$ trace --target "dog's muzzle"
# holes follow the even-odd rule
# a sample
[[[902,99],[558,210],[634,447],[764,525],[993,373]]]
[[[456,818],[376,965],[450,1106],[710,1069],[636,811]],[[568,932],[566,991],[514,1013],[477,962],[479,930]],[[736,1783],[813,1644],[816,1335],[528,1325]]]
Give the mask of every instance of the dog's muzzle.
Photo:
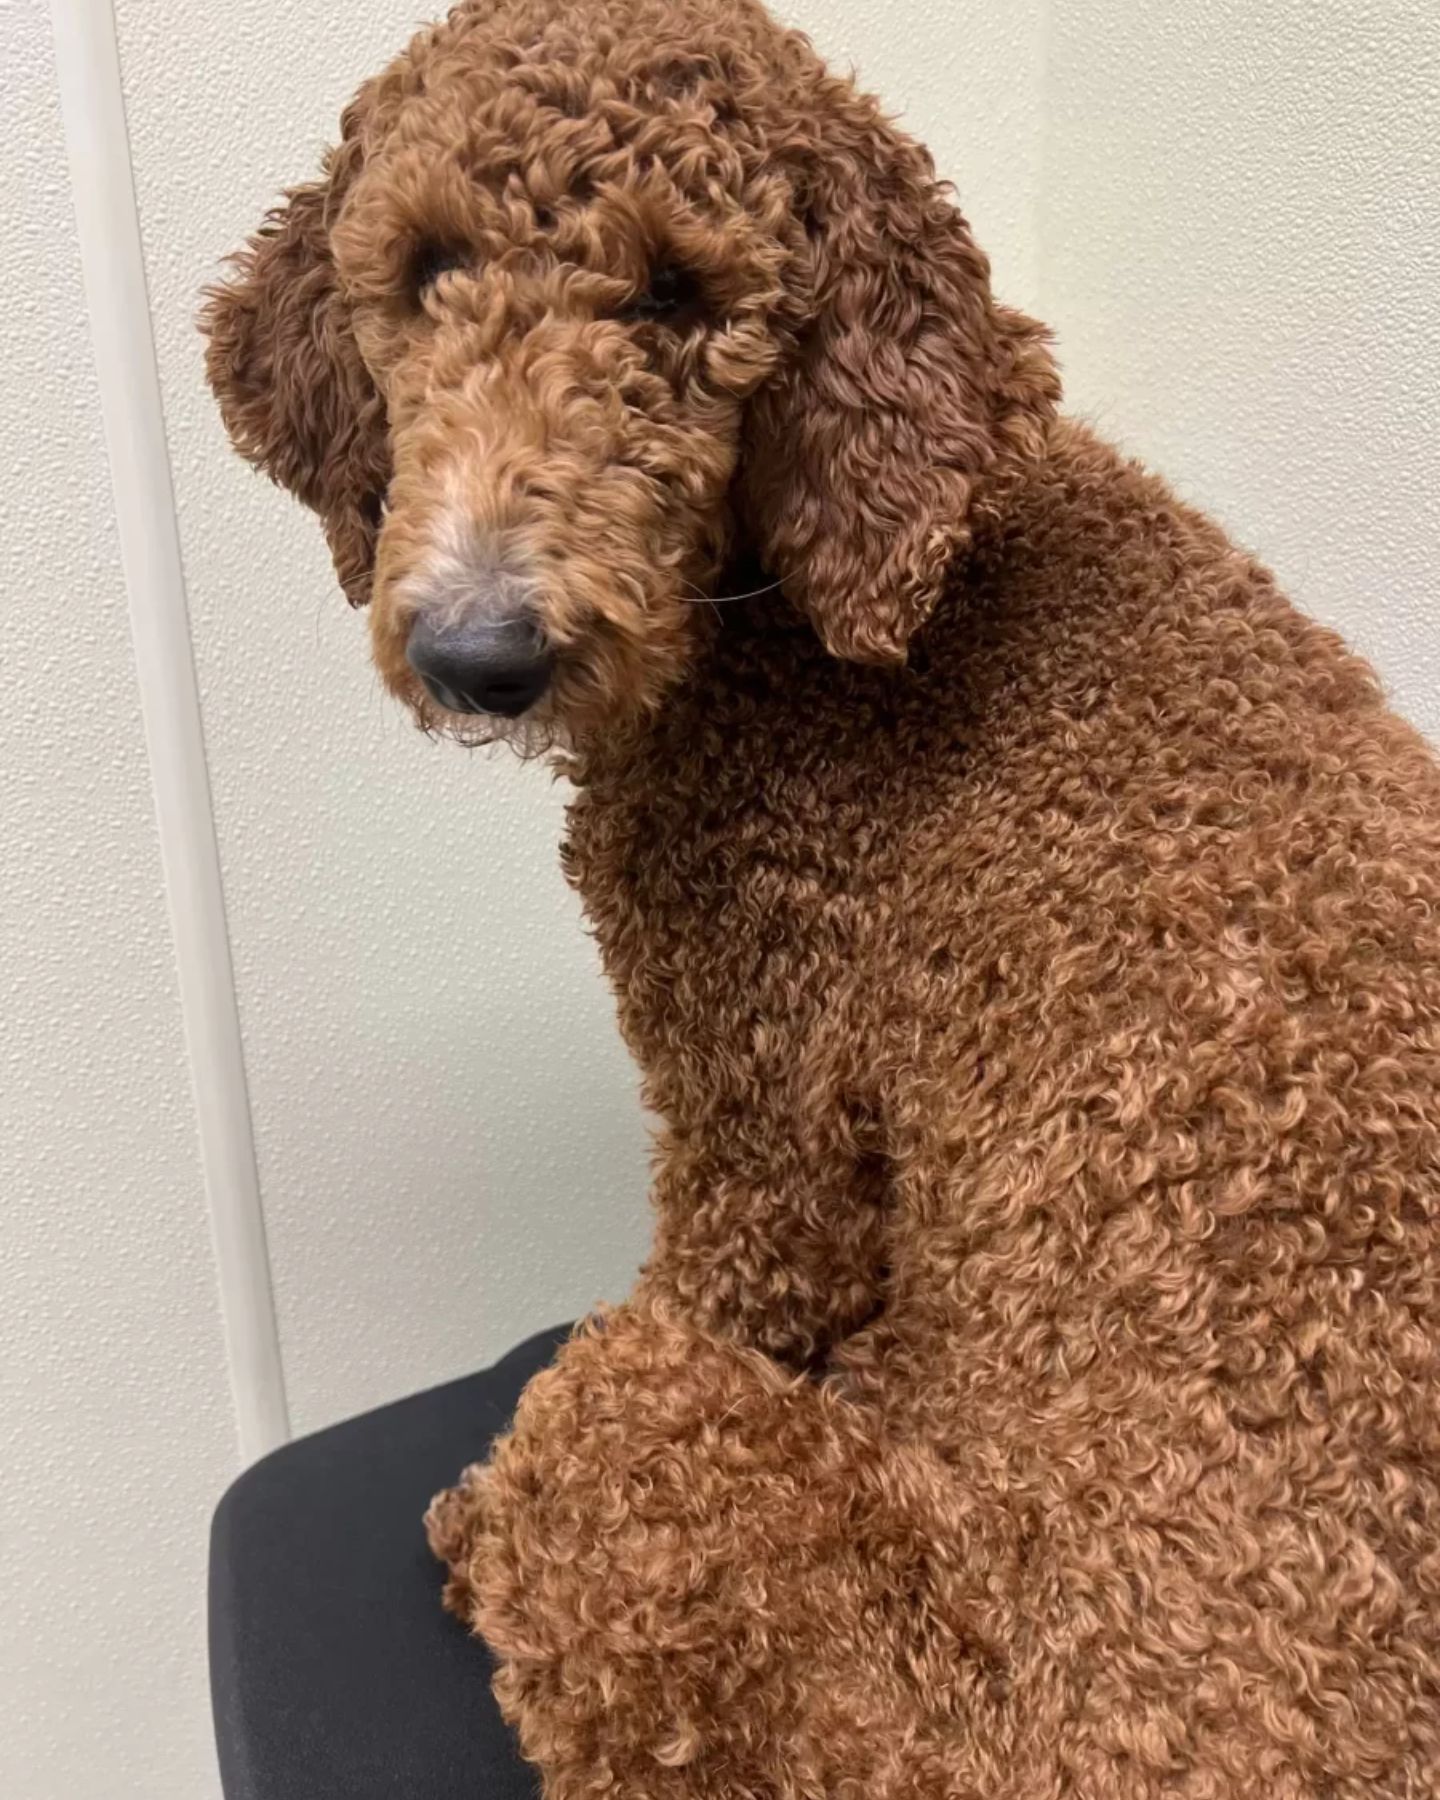
[[[526,712],[547,691],[553,672],[553,658],[540,628],[530,614],[523,612],[500,618],[468,618],[437,628],[421,613],[410,628],[406,657],[432,699],[450,711],[515,718]]]

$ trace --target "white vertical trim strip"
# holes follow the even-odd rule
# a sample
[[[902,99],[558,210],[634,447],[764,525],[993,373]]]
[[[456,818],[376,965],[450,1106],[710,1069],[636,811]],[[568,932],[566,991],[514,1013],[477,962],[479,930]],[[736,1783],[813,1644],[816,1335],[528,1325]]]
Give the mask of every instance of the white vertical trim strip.
[[[1038,119],[1035,148],[1036,164],[1034,202],[1031,221],[1033,300],[1035,316],[1043,322],[1050,320],[1050,262],[1047,252],[1051,234],[1048,229],[1049,179],[1058,145],[1052,123],[1051,91],[1054,80],[1055,0],[1040,0],[1039,52],[1034,77],[1037,93]],[[1058,363],[1063,380],[1063,354]]]
[[[93,342],[179,982],[241,1453],[247,1462],[288,1438],[288,1418],[188,615],[111,0],[52,0],[57,69]]]

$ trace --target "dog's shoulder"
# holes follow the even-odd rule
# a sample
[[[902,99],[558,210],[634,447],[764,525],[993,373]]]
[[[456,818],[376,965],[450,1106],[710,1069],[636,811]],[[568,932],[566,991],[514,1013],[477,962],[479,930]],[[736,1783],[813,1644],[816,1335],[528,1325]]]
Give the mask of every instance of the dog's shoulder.
[[[1324,714],[1393,736],[1380,683],[1368,662],[1288,596],[1272,571],[1213,518],[1180,497],[1164,478],[1073,419],[1061,419],[1051,432],[1047,453],[1013,492],[1005,517],[977,553],[974,607],[985,628],[968,654],[995,644],[1015,666],[1027,661],[1032,704],[1064,704],[1064,690],[1081,683],[1090,694],[1173,713],[1220,708],[1234,721],[1265,707],[1295,718]],[[963,650],[967,626],[958,620],[950,632]],[[1416,736],[1415,752],[1429,755]]]

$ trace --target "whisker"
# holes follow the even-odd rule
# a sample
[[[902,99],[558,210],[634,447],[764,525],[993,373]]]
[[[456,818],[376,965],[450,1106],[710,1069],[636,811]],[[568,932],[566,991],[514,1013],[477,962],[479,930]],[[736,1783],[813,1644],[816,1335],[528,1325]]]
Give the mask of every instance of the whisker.
[[[696,604],[719,605],[752,599],[778,590],[783,585],[783,577],[749,592],[719,596],[705,595],[691,583],[685,581],[684,585],[694,589],[693,596],[687,595],[679,596],[686,604]]]

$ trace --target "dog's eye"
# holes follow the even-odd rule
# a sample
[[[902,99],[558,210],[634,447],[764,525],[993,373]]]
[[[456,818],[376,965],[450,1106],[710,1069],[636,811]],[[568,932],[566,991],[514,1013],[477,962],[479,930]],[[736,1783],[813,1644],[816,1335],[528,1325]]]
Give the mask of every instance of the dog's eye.
[[[661,263],[652,270],[646,289],[631,300],[622,310],[621,317],[634,322],[658,322],[675,325],[686,325],[703,320],[707,313],[706,296],[698,278],[690,271],[677,264]]]
[[[467,267],[469,259],[466,251],[454,245],[427,241],[418,245],[411,260],[410,279],[412,290],[418,298],[422,298],[444,274]]]

